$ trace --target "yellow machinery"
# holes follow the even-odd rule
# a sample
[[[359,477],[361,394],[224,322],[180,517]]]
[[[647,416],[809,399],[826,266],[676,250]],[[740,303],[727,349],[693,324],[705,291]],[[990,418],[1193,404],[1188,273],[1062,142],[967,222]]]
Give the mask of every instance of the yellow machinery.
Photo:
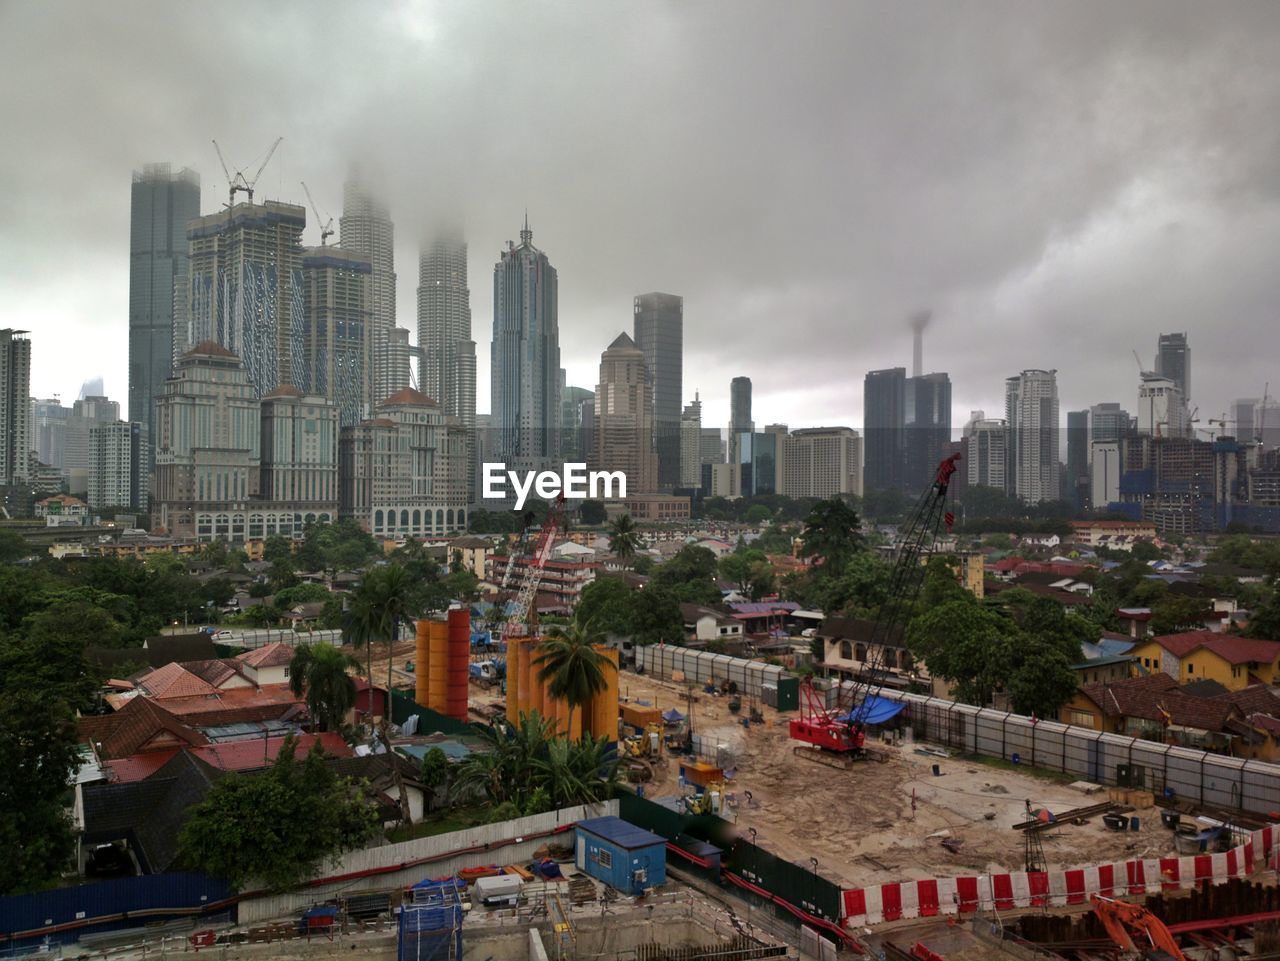
[[[690,814],[719,814],[725,805],[725,786],[723,782],[718,781],[707,784],[704,790],[699,794],[687,796],[684,800],[687,809]]]
[[[656,723],[651,723],[646,726],[645,732],[628,738],[621,742],[621,753],[623,757],[656,759],[661,757],[663,741],[663,725]]]

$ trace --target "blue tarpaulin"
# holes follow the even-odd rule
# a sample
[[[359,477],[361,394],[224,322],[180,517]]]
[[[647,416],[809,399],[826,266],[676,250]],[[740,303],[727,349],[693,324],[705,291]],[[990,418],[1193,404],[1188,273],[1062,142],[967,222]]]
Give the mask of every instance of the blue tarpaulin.
[[[906,707],[905,703],[885,698],[875,695],[870,695],[853,711],[838,718],[840,722],[859,721],[867,725],[877,725],[884,724],[898,715]]]
[[[665,722],[672,723],[676,723],[684,720],[685,716],[677,710],[673,708],[663,712],[662,717]]]

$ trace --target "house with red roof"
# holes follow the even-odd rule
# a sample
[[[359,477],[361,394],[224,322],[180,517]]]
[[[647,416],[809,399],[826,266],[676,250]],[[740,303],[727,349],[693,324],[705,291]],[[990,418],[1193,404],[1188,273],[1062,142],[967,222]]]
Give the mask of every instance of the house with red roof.
[[[294,648],[282,642],[273,642],[262,647],[239,654],[236,659],[240,667],[253,682],[260,686],[289,683],[289,666],[295,653]]]
[[[1143,667],[1153,671],[1162,671],[1180,684],[1211,678],[1230,691],[1239,691],[1253,684],[1280,685],[1280,642],[1248,638],[1206,630],[1198,630],[1144,639],[1131,653]]]

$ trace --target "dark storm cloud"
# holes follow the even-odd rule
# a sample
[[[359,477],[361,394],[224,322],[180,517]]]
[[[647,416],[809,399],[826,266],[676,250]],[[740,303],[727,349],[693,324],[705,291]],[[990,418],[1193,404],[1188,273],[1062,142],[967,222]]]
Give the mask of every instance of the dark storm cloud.
[[[124,399],[129,175],[141,163],[166,159],[201,171],[207,211],[226,191],[209,140],[216,136],[234,165],[252,168],[278,134],[286,140],[264,175],[259,194],[302,202],[301,179],[335,217],[348,164],[360,158],[386,187],[398,225],[399,323],[415,327],[416,246],[434,224],[463,223],[471,249],[472,324],[482,368],[487,367],[492,263],[528,207],[535,237],[560,271],[562,350],[571,383],[594,386],[600,351],[630,322],[632,294],[657,289],[686,296],[685,394],[701,388],[707,422],[726,422],[728,379],[742,373],[754,379],[756,423],[860,423],[862,374],[870,368],[911,364],[910,315],[928,306],[925,367],[951,371],[958,424],[969,407],[1000,408],[1004,377],[1024,367],[1057,367],[1064,409],[1108,399],[1135,403],[1134,347],[1149,361],[1159,330],[1189,330],[1194,356],[1194,399],[1208,418],[1236,394],[1258,394],[1275,362],[1280,170],[1280,6],[1257,4],[1100,3],[746,4],[729,1],[697,4],[8,4],[0,7],[0,117],[7,146],[0,154],[0,281],[8,325],[35,331],[34,392],[72,394],[83,377],[103,372],[111,395]],[[482,371],[478,406],[487,407],[487,379]]]

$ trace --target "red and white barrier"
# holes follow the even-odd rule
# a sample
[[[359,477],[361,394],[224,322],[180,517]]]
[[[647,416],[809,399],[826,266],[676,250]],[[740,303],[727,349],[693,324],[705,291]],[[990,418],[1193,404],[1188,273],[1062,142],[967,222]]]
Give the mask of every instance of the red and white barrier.
[[[1190,888],[1201,882],[1220,883],[1232,878],[1245,877],[1272,864],[1280,852],[1280,826],[1274,825],[1252,832],[1248,841],[1224,853],[1118,862],[1051,872],[1013,872],[1001,874],[916,880],[843,891],[843,923],[848,927],[914,918],[971,913],[993,907],[999,910],[1043,906],[1058,907],[1086,903],[1092,893],[1114,898]]]

